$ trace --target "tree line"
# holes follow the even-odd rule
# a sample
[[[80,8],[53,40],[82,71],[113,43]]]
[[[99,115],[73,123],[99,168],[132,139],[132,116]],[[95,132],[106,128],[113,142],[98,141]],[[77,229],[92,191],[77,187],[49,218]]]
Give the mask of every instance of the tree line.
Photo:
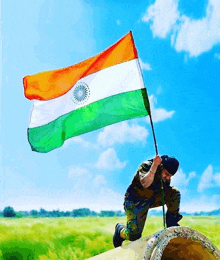
[[[87,208],[83,208],[75,209],[71,211],[64,211],[56,210],[48,211],[42,208],[38,211],[39,210],[23,211],[17,211],[17,212],[10,206],[6,207],[5,207],[3,211],[0,211],[0,216],[5,217],[29,217],[27,216],[34,217],[87,217],[91,216],[108,217],[115,217],[124,216],[125,214],[124,212],[120,211],[108,210],[110,211],[100,211],[100,213],[91,210]]]
[[[71,211],[64,211],[56,210],[48,211],[42,208],[38,211],[39,210],[24,211],[20,211],[16,212],[13,208],[14,207],[7,206],[9,207],[5,207],[3,211],[0,211],[0,216],[3,217],[56,217],[95,217],[116,217],[125,216],[125,213],[121,211],[108,210],[104,211],[100,211],[100,213],[98,213],[87,208],[83,208],[75,209]],[[182,215],[187,216],[220,216],[220,209],[216,210],[215,210],[208,212],[202,212],[204,211],[199,212],[189,213],[181,212]],[[149,215],[158,216],[162,216],[162,211],[151,210]]]

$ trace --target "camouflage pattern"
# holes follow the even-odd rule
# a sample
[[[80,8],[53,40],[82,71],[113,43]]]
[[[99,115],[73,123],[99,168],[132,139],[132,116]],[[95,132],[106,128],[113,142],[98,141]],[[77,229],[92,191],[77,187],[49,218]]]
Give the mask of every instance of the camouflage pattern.
[[[154,196],[149,199],[139,200],[141,201],[136,202],[130,201],[125,199],[124,206],[125,211],[127,216],[127,225],[121,230],[120,235],[123,238],[127,240],[133,241],[141,237],[144,227],[148,212],[149,208],[154,208],[162,205],[162,197],[161,193],[155,193]],[[170,187],[165,189],[165,203],[167,207],[167,211],[171,213],[172,214],[177,215],[179,214],[180,196],[180,192],[174,187]]]
[[[155,175],[153,183],[147,188],[143,188],[142,183],[141,185],[140,179],[146,175],[150,169],[152,162],[152,160],[148,160],[150,161],[143,162],[139,167],[136,173],[135,174],[131,184],[128,188],[125,195],[125,199],[126,199],[130,201],[137,202],[143,200],[149,200],[153,197],[157,195],[155,194],[161,193],[161,169],[159,166],[158,168]],[[170,188],[170,181],[164,181],[163,184],[165,191],[169,188]]]

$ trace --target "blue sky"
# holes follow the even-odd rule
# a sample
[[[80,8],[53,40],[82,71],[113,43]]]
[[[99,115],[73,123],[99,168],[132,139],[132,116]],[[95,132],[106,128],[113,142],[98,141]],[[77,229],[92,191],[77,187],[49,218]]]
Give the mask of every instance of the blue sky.
[[[191,212],[218,209],[220,204],[220,140],[219,136],[220,130],[219,109],[220,81],[220,0],[195,0],[191,1],[163,0],[140,1],[92,0],[57,1],[53,0],[19,1],[2,1],[1,55],[2,59],[1,98],[1,127],[0,210],[9,205],[16,210],[27,210],[44,208],[48,210],[59,209],[64,211],[82,207],[87,207],[93,210],[123,209],[123,196],[140,163],[154,156],[155,152],[152,134],[148,118],[140,118],[115,124],[81,136],[70,139],[60,148],[45,154],[32,152],[27,139],[27,131],[32,103],[24,97],[22,81],[24,76],[43,71],[66,67],[88,58],[102,51],[113,44],[131,30],[133,34],[141,63],[146,88],[149,96],[157,141],[160,155],[166,154],[175,156],[180,162],[180,169],[171,182],[180,190],[182,195],[181,211]]]

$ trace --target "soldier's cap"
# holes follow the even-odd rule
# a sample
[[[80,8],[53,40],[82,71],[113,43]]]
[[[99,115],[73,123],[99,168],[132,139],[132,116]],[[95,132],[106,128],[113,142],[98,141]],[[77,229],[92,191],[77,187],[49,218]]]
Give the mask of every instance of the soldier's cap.
[[[171,157],[167,155],[163,155],[162,157],[161,155],[162,160],[162,164],[167,171],[172,175],[174,175],[177,171],[179,166],[179,162],[175,157],[171,156]]]

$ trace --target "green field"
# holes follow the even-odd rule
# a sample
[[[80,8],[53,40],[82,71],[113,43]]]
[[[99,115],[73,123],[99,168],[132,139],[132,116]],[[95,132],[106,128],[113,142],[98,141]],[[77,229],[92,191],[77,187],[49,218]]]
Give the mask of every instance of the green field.
[[[100,253],[113,249],[112,242],[112,237],[115,225],[118,221],[125,223],[126,217],[114,217],[110,218],[94,217],[88,217],[86,218],[28,218],[12,219],[0,218],[0,260],[52,260],[58,260],[86,259]],[[220,217],[200,217],[185,217],[180,221],[181,226],[187,226],[203,234],[212,241],[215,246],[220,250]],[[144,231],[142,236],[147,236],[163,229],[162,217],[153,217],[148,217]]]

